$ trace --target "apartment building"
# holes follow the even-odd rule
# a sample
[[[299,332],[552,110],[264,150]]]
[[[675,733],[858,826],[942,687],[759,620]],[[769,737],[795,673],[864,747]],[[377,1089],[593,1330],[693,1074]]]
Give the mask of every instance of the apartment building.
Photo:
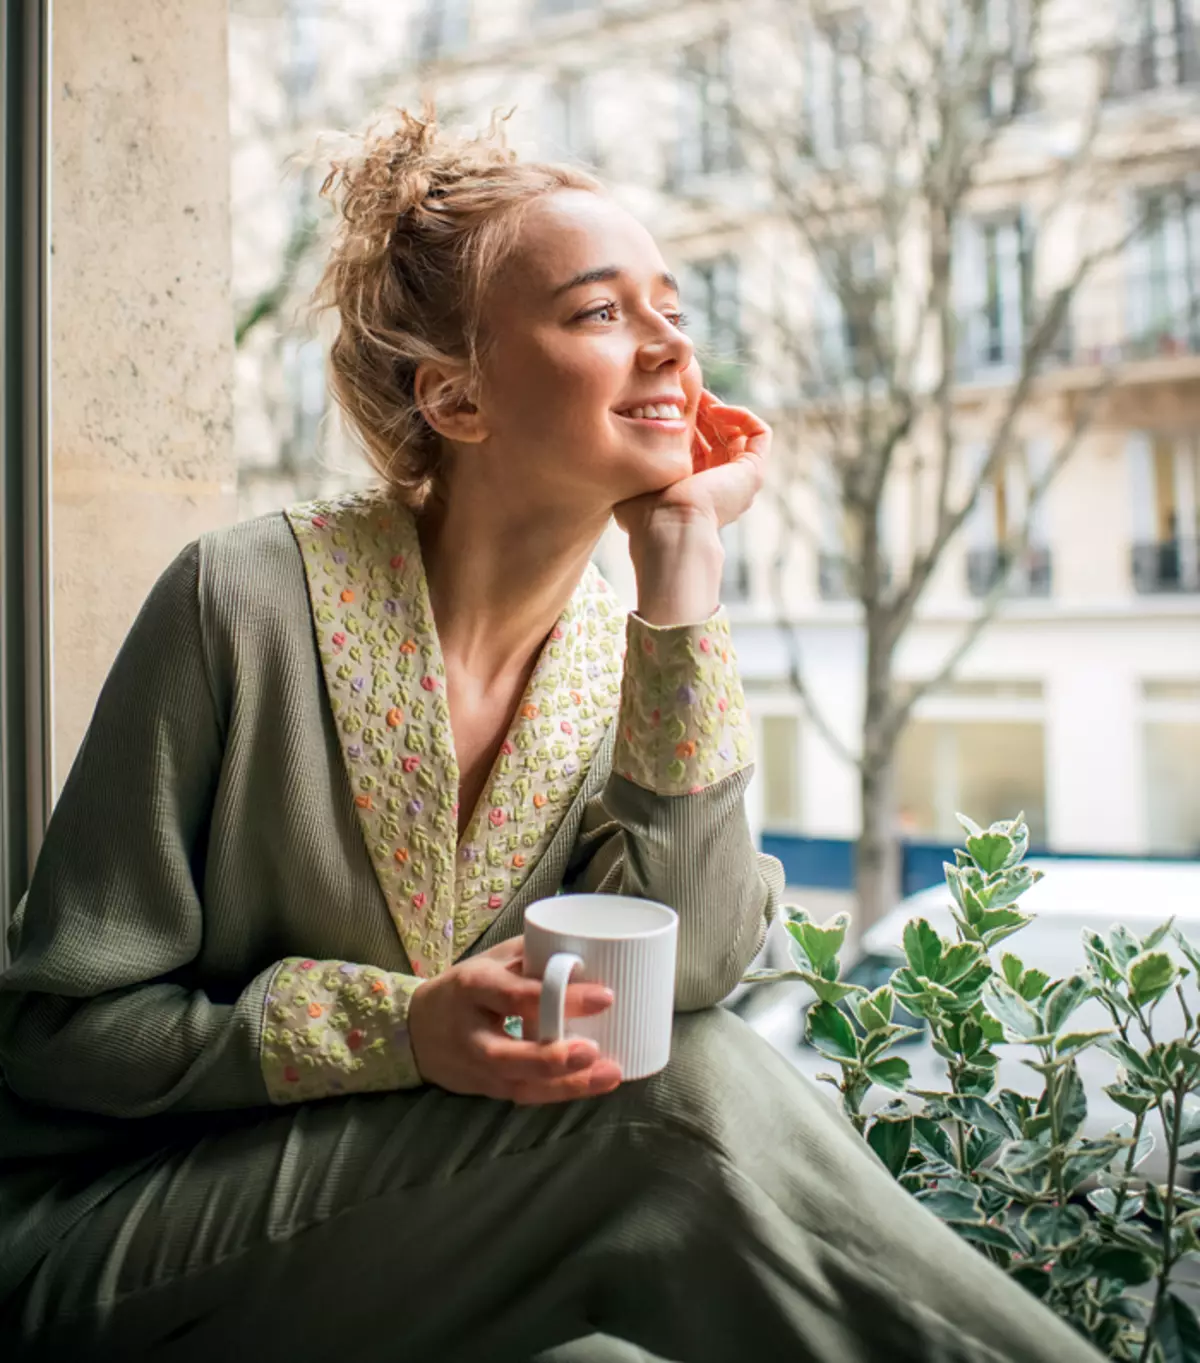
[[[921,698],[900,744],[895,796],[899,830],[915,838],[953,838],[957,808],[984,820],[1025,810],[1037,841],[1060,851],[1200,854],[1200,174],[1200,51],[1195,0],[1048,0],[1035,33],[1066,77],[1025,92],[1022,0],[993,0],[988,18],[1008,59],[991,67],[984,102],[1012,117],[955,231],[954,419],[960,434],[955,477],[970,483],[1019,374],[1035,307],[1050,282],[1071,272],[1089,233],[1120,241],[1078,289],[1043,358],[1015,440],[941,560],[896,654],[901,679],[933,675],[1007,573],[1004,600],[948,682]],[[851,158],[879,132],[864,50],[821,23],[786,40],[770,26],[800,6],[623,0],[414,0],[389,7],[275,0],[233,20],[235,288],[248,318],[282,281],[286,302],[250,328],[239,353],[236,430],[244,514],[362,479],[326,408],[321,339],[305,335],[293,315],[314,260],[295,248],[303,182],[291,200],[280,189],[278,165],[320,125],[359,120],[374,105],[434,95],[445,114],[479,125],[495,107],[514,108],[512,139],[524,150],[590,165],[655,232],[680,280],[710,385],[776,421],[781,469],[808,463],[807,476],[728,530],[724,589],[761,745],[750,805],[758,829],[852,839],[860,821],[857,775],[835,746],[857,747],[863,703],[863,635],[846,517],[818,459],[821,391],[792,381],[766,322],[791,303],[827,376],[855,367],[861,325],[796,245],[740,111],[768,106],[776,89],[794,98],[814,165]],[[926,436],[918,430],[880,513],[883,571],[903,575],[930,509]],[[1052,217],[1053,185],[1091,114],[1102,190]],[[632,575],[615,531],[599,552],[618,589],[632,598]],[[1030,514],[1030,497],[1099,392],[1070,457]],[[797,655],[820,723],[813,723],[790,678]],[[840,31],[861,34],[865,8],[839,4]],[[861,270],[876,270],[876,244],[863,232]],[[1028,536],[1014,552],[1013,530],[1028,520]]]

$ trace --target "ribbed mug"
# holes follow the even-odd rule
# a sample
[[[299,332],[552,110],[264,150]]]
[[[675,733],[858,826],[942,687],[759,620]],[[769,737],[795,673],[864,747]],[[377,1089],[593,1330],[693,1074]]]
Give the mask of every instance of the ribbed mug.
[[[603,1057],[616,1061],[625,1079],[643,1078],[662,1069],[669,1061],[673,1015],[678,917],[673,909],[652,901],[612,894],[575,894],[536,901],[525,910],[525,975],[543,980],[539,1017],[539,1039],[546,1042],[579,1036],[595,1040]],[[613,1004],[602,1013],[588,1017],[564,1018],[565,989],[570,981],[603,984],[613,991]]]

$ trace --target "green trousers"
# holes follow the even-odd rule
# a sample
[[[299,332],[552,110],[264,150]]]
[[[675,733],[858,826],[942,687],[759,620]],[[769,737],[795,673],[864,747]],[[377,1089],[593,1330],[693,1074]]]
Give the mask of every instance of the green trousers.
[[[244,1114],[186,1147],[163,1152],[78,1223],[40,1264],[6,1314],[0,1354],[8,1360],[235,1363],[352,1358],[358,1363],[530,1363],[616,1363],[652,1359],[707,1363],[880,1363],[1023,1360],[1040,1363],[1094,1363],[1101,1355],[902,1191],[829,1101],[735,1015],[714,1010],[677,1018],[672,1060],[665,1072],[595,1100],[527,1109],[430,1088]]]

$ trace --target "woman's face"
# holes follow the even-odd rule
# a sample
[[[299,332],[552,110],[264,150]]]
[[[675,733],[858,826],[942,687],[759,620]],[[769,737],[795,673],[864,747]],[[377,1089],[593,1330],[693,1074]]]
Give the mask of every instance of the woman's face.
[[[610,507],[618,501],[667,486],[692,472],[691,445],[702,381],[691,343],[682,331],[678,291],[649,232],[625,211],[599,194],[567,189],[538,199],[524,218],[518,245],[486,294],[483,317],[486,346],[479,400],[490,450],[502,460],[503,475],[549,494],[551,499]],[[678,415],[630,415],[649,405],[674,405]]]

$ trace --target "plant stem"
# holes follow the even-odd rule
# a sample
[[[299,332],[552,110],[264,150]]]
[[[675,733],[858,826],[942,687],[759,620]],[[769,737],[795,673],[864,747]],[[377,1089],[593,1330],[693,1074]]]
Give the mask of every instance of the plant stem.
[[[1159,1317],[1174,1265],[1172,1237],[1175,1202],[1177,1163],[1183,1113],[1183,1099],[1187,1090],[1185,1079],[1177,1078],[1173,1091],[1173,1118],[1170,1131],[1160,1103],[1159,1110],[1165,1137],[1168,1143],[1168,1166],[1166,1192],[1164,1199],[1162,1230],[1163,1240],[1163,1256],[1158,1278],[1153,1306],[1140,1357],[1140,1363],[1148,1363],[1154,1342],[1154,1326]]]
[[[1121,1181],[1116,1193],[1113,1216],[1114,1221],[1118,1219],[1127,1195],[1129,1181],[1132,1176],[1135,1158],[1146,1114],[1145,1110],[1136,1115],[1132,1133],[1132,1144],[1127,1153],[1126,1161],[1121,1177]]]

